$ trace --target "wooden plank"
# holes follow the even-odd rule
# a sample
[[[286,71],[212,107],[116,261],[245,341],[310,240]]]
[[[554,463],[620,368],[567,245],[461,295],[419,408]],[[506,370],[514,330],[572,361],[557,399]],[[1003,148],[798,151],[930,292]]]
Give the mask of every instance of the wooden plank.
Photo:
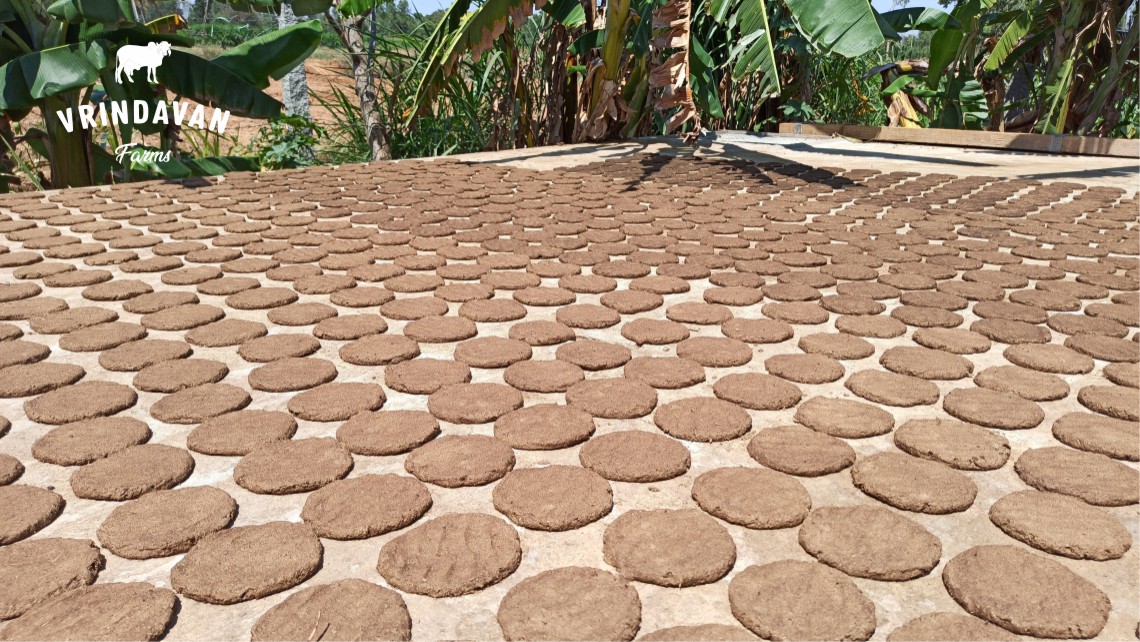
[[[1060,135],[1050,135],[927,128],[907,128],[875,127],[856,125],[835,125],[780,123],[778,133],[808,136],[828,136],[839,135],[866,141],[936,145],[1036,152],[1043,153],[1104,156],[1140,159],[1140,140]]]

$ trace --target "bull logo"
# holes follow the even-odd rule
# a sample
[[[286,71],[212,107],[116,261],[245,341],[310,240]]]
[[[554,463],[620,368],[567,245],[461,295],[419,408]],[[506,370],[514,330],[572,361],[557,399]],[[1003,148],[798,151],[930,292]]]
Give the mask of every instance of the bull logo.
[[[171,45],[167,42],[152,42],[145,46],[133,45],[120,46],[116,54],[116,70],[115,74],[116,82],[123,84],[122,75],[124,71],[128,81],[133,81],[133,73],[143,67],[147,67],[147,81],[157,83],[156,70],[162,64],[163,58],[171,54]]]

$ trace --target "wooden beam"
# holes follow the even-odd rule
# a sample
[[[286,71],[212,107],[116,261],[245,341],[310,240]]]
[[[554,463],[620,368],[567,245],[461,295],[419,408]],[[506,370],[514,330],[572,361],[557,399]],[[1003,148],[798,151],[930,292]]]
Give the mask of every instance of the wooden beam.
[[[1140,140],[1062,135],[1050,135],[927,128],[872,127],[857,125],[832,125],[789,123],[779,123],[779,133],[806,136],[831,136],[838,135],[869,142],[904,143],[1023,151],[1043,153],[1118,157],[1140,159]]]

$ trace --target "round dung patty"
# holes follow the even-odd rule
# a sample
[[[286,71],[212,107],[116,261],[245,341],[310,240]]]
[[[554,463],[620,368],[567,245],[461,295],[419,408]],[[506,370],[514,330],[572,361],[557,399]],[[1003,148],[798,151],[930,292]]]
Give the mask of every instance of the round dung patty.
[[[736,549],[731,536],[725,527],[701,511],[693,509],[679,510],[634,510],[625,512],[607,526],[604,537],[603,551],[606,562],[615,568],[626,579],[677,588],[711,583],[725,576],[736,561]]]
[[[313,491],[346,476],[353,468],[353,457],[337,440],[330,438],[313,438],[298,440],[274,440],[257,446],[241,459],[234,468],[233,474],[234,480],[238,485],[254,493],[280,495]]]
[[[804,486],[793,478],[778,472],[756,468],[734,467],[716,469],[701,475],[694,481],[691,493],[694,500],[703,511],[728,522],[754,529],[770,529],[787,528],[799,525],[811,509],[811,498]]]
[[[137,394],[130,386],[104,381],[83,381],[56,389],[24,402],[24,411],[28,419],[41,423],[56,425],[71,423],[115,414],[133,406],[137,400]]]
[[[62,513],[65,503],[62,497],[53,491],[36,487],[18,484],[0,486],[0,500],[6,509],[0,513],[0,545],[7,545],[30,536],[54,521]]]
[[[857,460],[851,470],[854,485],[868,495],[901,510],[934,514],[943,514],[964,511],[972,505],[977,493],[977,487],[969,477],[939,462],[922,459],[895,452],[883,452]]]
[[[624,378],[586,379],[576,384],[565,393],[567,403],[580,408],[596,417],[614,419],[629,419],[648,415],[657,404],[657,393],[653,388],[642,382]]]
[[[159,640],[167,630],[174,617],[177,599],[173,591],[141,582],[131,583],[106,583],[78,588],[40,602],[17,620],[8,624],[0,633],[0,638],[7,640]]]
[[[1133,461],[1140,461],[1140,424],[1086,412],[1074,412],[1062,416],[1053,423],[1052,435],[1060,442],[1077,449],[1106,455],[1118,459]]]
[[[608,482],[596,473],[581,467],[556,465],[538,468],[516,469],[507,474],[494,489],[492,495],[495,508],[516,524],[525,528],[544,531],[565,531],[582,527],[609,514],[613,507],[612,491]]]
[[[457,345],[454,352],[454,358],[458,361],[477,368],[504,368],[514,363],[523,361],[531,357],[532,350],[530,345],[520,340],[497,337],[482,337],[465,341]]]
[[[285,358],[272,361],[256,368],[248,374],[249,385],[255,390],[271,392],[281,392],[305,390],[331,381],[337,377],[337,369],[333,363],[324,359],[310,358]]]
[[[23,365],[14,365],[0,370],[0,398],[11,398],[38,395],[77,382],[86,375],[85,369],[79,365],[49,362],[40,362]]]
[[[621,335],[639,346],[647,345],[666,345],[681,342],[689,337],[690,332],[683,324],[668,320],[644,318],[637,318],[622,325]]]
[[[293,593],[284,601],[265,612],[254,625],[251,635],[253,641],[286,641],[310,639],[313,631],[319,631],[323,640],[411,640],[412,622],[403,598],[396,592],[360,579],[350,578],[327,584],[309,587]]]
[[[446,435],[420,446],[406,457],[404,463],[405,469],[421,481],[449,488],[468,486],[481,486],[502,478],[514,467],[515,459],[513,451],[510,446],[494,437],[479,435]]]
[[[335,481],[312,493],[305,502],[301,516],[318,536],[341,540],[365,539],[403,528],[415,522],[429,510],[432,504],[432,498],[426,486],[414,478],[389,474],[369,475]]]
[[[117,556],[129,559],[146,559],[174,555],[186,552],[199,540],[209,534],[230,526],[237,515],[238,504],[225,492],[212,486],[199,486],[172,490],[155,491],[117,507],[98,528],[98,537],[101,544]]]
[[[377,384],[357,382],[335,382],[324,384],[298,394],[291,398],[287,406],[289,411],[300,419],[317,422],[344,421],[359,413],[378,410],[385,404],[386,396],[381,386]]]
[[[855,360],[865,358],[874,354],[876,348],[872,344],[858,337],[849,334],[839,333],[818,333],[801,337],[797,346],[806,353],[822,355],[837,360]]]
[[[990,520],[1009,536],[1046,552],[1074,559],[1089,559],[1101,561],[1120,558],[1131,546],[1132,538],[1126,527],[1109,512],[1065,495],[1030,490],[1012,493],[1001,498],[991,506],[989,513]]]
[[[1068,384],[1058,376],[1012,365],[991,367],[980,371],[973,380],[977,386],[997,391],[1012,393],[1031,401],[1048,401],[1061,399],[1068,395],[1070,389]]]
[[[262,363],[271,362],[279,359],[300,358],[311,354],[320,349],[321,343],[311,335],[303,334],[276,334],[267,336],[259,336],[242,342],[237,353],[246,361]]]
[[[854,450],[844,441],[799,425],[790,425],[763,429],[752,438],[748,445],[748,451],[752,458],[763,465],[778,471],[798,476],[812,477],[830,474],[844,469],[852,465],[856,458]]]
[[[424,358],[415,358],[385,366],[385,384],[393,390],[409,394],[429,395],[448,385],[471,382],[471,371],[467,364],[454,361]]]
[[[297,421],[288,413],[276,411],[250,410],[246,409],[221,415],[208,419],[191,431],[187,437],[187,447],[192,451],[210,455],[227,456],[244,456],[262,444],[291,438],[297,430]]]
[[[909,407],[935,404],[941,395],[938,387],[932,382],[921,378],[877,370],[863,370],[852,375],[844,382],[845,387],[860,397],[876,403],[896,407]]]
[[[748,567],[736,575],[729,584],[729,605],[735,618],[752,632],[767,639],[792,640],[868,640],[875,631],[875,605],[855,584],[841,572],[815,562],[784,560],[768,564]]]
[[[950,415],[967,422],[989,427],[1007,430],[1029,429],[1038,426],[1044,419],[1044,412],[1037,404],[1010,393],[995,391],[983,388],[959,388],[948,393],[943,402],[943,408]]]
[[[771,319],[751,318],[734,318],[722,324],[721,329],[726,336],[749,343],[778,343],[792,338],[794,331],[791,325],[783,321]]]
[[[1010,448],[1008,440],[999,434],[978,426],[952,420],[934,419],[914,419],[903,424],[894,434],[894,443],[902,450],[916,457],[938,461],[960,470],[994,470],[1002,467],[1009,460]]]
[[[279,521],[256,525],[224,529],[210,534],[201,539],[171,570],[171,585],[179,593],[197,601],[213,604],[233,604],[271,595],[297,585],[314,575],[321,565],[323,547],[317,537],[307,525]]]
[[[509,590],[500,604],[497,619],[505,640],[633,640],[641,620],[641,605],[637,592],[629,583],[610,573],[597,569],[581,567],[565,567],[547,571],[521,581]]]
[[[409,338],[399,335],[375,335],[364,337],[351,342],[341,347],[338,355],[347,363],[370,366],[395,364],[418,356],[420,352],[418,344]]]
[[[966,358],[944,351],[915,346],[895,346],[883,353],[880,362],[886,369],[899,374],[934,380],[957,380],[969,376],[973,370],[973,364]]]
[[[941,642],[945,640],[956,640],[964,642],[1015,642],[1021,638],[1003,629],[975,617],[959,613],[935,612],[920,616],[895,629],[886,639],[890,642]]]
[[[927,575],[939,562],[942,550],[941,541],[920,524],[889,509],[878,506],[847,506],[843,507],[825,507],[812,511],[799,531],[799,541],[804,550],[820,561],[849,575],[883,581],[904,581]]]
[[[171,393],[188,388],[209,383],[215,383],[224,379],[229,372],[228,367],[222,362],[204,359],[189,358],[166,361],[147,366],[136,374],[132,382],[133,386],[141,391],[164,393]]]
[[[500,417],[495,421],[494,428],[495,436],[506,443],[511,447],[526,450],[550,450],[569,447],[583,442],[590,438],[595,429],[594,420],[590,414],[576,407],[556,404],[539,404],[518,409]]]
[[[1027,368],[1042,372],[1058,374],[1082,374],[1091,372],[1094,366],[1094,359],[1063,346],[1052,344],[1024,344],[1010,346],[1004,350],[1003,355],[1012,363]]]
[[[1016,633],[1035,637],[1072,638],[1089,638],[1099,634],[1107,621],[1111,605],[1107,596],[1091,583],[1057,562],[1015,546],[986,545],[971,548],[948,561],[943,571],[943,581],[950,595],[969,613]]]
[[[174,359],[181,359],[190,356],[194,350],[185,342],[156,339],[143,339],[136,341],[128,342],[101,353],[99,357],[99,363],[105,370],[124,372],[137,372],[149,366]]]
[[[377,569],[389,584],[402,591],[435,597],[451,597],[469,594],[499,582],[515,571],[521,562],[522,552],[517,532],[506,522],[490,515],[470,513],[447,515],[428,521],[389,541],[381,548]]]
[[[54,595],[93,583],[104,563],[104,559],[97,546],[85,539],[40,538],[21,542],[0,548],[0,621],[18,617],[40,602]]]
[[[440,432],[439,422],[426,411],[394,410],[377,412],[362,412],[354,416],[337,429],[336,438],[352,453],[362,455],[379,456],[401,454],[409,451],[436,437]]]
[[[1133,389],[1115,385],[1101,386],[1092,385],[1082,388],[1078,394],[1078,400],[1081,405],[1097,413],[1118,419],[1134,422],[1140,422],[1140,395]]]
[[[814,384],[820,384],[836,381],[842,377],[845,371],[844,367],[837,360],[818,354],[781,354],[768,358],[765,362],[765,366],[772,375],[797,383]]]
[[[490,422],[511,411],[523,406],[522,394],[518,390],[502,384],[490,383],[464,384],[449,385],[431,394],[428,400],[428,410],[438,419],[458,424],[477,424]]]
[[[147,334],[147,330],[142,326],[137,324],[121,322],[109,322],[73,331],[59,338],[59,348],[73,352],[90,352],[106,350],[128,342],[144,338]]]
[[[699,625],[683,625],[664,628],[642,636],[637,640],[644,642],[744,642],[754,641],[758,639],[754,634],[738,625],[718,624],[703,624]]]
[[[5,454],[0,454],[0,486],[11,484],[18,479],[24,473],[25,469],[22,463],[15,457]]]
[[[630,430],[610,433],[592,438],[578,451],[581,464],[609,480],[632,482],[651,482],[674,478],[685,473],[689,468],[691,461],[688,449],[679,442],[663,435],[637,430]]]
[[[735,404],[720,399],[705,397],[694,397],[671,402],[660,406],[654,414],[654,422],[665,433],[679,439],[701,442],[727,441],[744,435],[751,429],[752,421],[748,413]]]
[[[718,398],[746,408],[757,410],[780,410],[793,407],[801,400],[802,394],[797,386],[777,377],[756,373],[738,373],[725,376],[714,383],[713,392]]]
[[[536,392],[543,393],[564,392],[577,383],[584,379],[584,373],[580,367],[561,360],[529,360],[519,361],[508,366],[503,374],[505,382],[515,388],[525,392]]]
[[[1140,502],[1140,474],[1135,469],[1103,455],[1060,447],[1030,448],[1018,458],[1014,468],[1019,477],[1029,485],[1039,490],[1060,493],[1078,498],[1090,504],[1102,506],[1125,506]]]
[[[918,328],[912,335],[914,342],[927,348],[944,351],[955,354],[974,354],[986,352],[992,344],[990,340],[983,335],[968,330],[945,328]]]
[[[194,468],[194,458],[183,449],[157,444],[143,444],[128,447],[84,466],[75,471],[71,477],[71,488],[77,497],[109,501],[122,501],[136,498],[152,491],[170,489],[185,481],[191,474]]]
[[[556,352],[556,358],[574,364],[585,370],[595,371],[616,368],[626,364],[631,358],[631,353],[629,349],[623,346],[595,340],[582,339],[561,345]]]
[[[239,410],[247,406],[251,400],[249,392],[231,385],[214,383],[185,389],[162,398],[150,407],[151,416],[162,422],[176,424],[196,424],[216,416]]]
[[[812,397],[800,405],[795,414],[795,421],[817,431],[837,437],[846,438],[863,438],[886,434],[894,427],[894,418],[890,413],[878,407],[859,401],[821,397]]]
[[[705,373],[703,367],[698,363],[694,361],[677,357],[636,357],[626,364],[623,371],[624,377],[646,383],[654,388],[669,389],[677,389],[692,386],[705,380]]]

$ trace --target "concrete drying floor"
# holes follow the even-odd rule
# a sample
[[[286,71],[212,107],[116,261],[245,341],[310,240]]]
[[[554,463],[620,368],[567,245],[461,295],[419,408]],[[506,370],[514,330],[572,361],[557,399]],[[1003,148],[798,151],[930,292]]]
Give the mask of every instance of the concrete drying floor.
[[[1138,573],[1140,248],[1135,163],[724,134],[699,154],[661,142],[556,149],[248,175],[182,185],[151,183],[0,198],[0,457],[0,639],[370,639],[750,639],[1002,639],[1023,636],[1131,639],[1137,635]]]

